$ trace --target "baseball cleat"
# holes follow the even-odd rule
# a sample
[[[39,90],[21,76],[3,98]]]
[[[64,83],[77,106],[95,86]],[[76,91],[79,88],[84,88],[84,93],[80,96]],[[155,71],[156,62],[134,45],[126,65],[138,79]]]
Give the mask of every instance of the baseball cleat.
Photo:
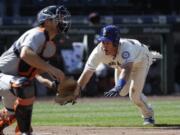
[[[155,120],[151,117],[147,117],[149,118],[144,118],[144,122],[143,125],[148,126],[153,126],[155,124]]]

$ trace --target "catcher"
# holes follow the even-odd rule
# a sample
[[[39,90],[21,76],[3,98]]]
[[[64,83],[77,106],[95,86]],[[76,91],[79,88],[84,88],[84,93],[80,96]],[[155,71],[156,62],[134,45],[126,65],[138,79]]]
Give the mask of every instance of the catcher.
[[[0,60],[0,95],[2,99],[4,107],[0,113],[0,134],[3,135],[3,129],[8,126],[17,121],[16,135],[28,135],[32,134],[31,121],[34,100],[35,98],[35,92],[32,84],[32,80],[36,78],[42,82],[48,85],[53,85],[53,83],[43,79],[39,76],[43,72],[47,72],[51,76],[60,82],[63,82],[65,76],[63,72],[45,61],[49,60],[56,52],[56,46],[52,40],[57,34],[61,33],[65,33],[69,30],[71,22],[70,17],[71,17],[69,12],[64,6],[60,6],[52,5],[54,6],[49,6],[43,9],[38,13],[37,18],[38,26],[35,27],[27,31],[23,34],[13,44],[8,50],[1,55]]]

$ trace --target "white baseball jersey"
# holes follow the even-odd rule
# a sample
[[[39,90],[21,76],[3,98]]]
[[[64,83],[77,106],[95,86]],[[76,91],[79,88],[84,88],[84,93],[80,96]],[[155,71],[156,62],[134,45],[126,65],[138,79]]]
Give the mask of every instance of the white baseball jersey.
[[[133,39],[122,39],[121,37],[120,42],[120,43],[118,47],[118,51],[116,57],[111,56],[109,55],[105,55],[105,53],[102,48],[102,43],[101,43],[95,48],[94,49],[89,57],[89,58],[86,64],[86,69],[95,70],[100,63],[103,63],[109,65],[109,66],[114,68],[118,68],[124,65],[129,62],[133,62],[135,64],[132,66],[135,66],[145,58],[149,52],[148,47],[145,45],[141,43],[137,40]]]
[[[120,92],[119,94],[122,96],[126,96],[129,92],[129,96],[132,101],[136,104],[137,104],[141,111],[142,115],[144,118],[153,117],[153,112],[152,108],[148,105],[142,92],[144,85],[147,73],[151,64],[152,64],[152,59],[151,54],[147,46],[134,39],[120,39],[120,42],[118,46],[118,51],[116,57],[111,56],[109,55],[105,55],[105,53],[102,48],[102,43],[101,43],[94,49],[89,58],[86,64],[85,69],[86,70],[90,70],[94,71],[100,63],[103,63],[108,65],[113,68],[117,69],[121,69],[122,66],[129,62],[133,62],[133,68],[130,76],[126,83],[126,84]],[[119,73],[115,71],[116,81],[119,77]],[[116,70],[119,71],[121,70]]]
[[[55,49],[52,44],[50,48],[49,46],[49,42],[46,42],[46,37],[44,32],[42,28],[38,27],[30,29],[26,32],[16,41],[14,43],[8,50],[1,55],[0,60],[0,71],[6,74],[13,75],[17,75],[18,73],[19,64],[20,58],[15,54],[14,49],[15,47],[20,50],[23,46],[26,46],[30,48],[37,54],[41,53],[42,49],[44,50],[43,54],[47,57],[50,55],[51,56],[52,54],[48,54],[47,56],[47,53],[55,53]],[[46,44],[45,48],[43,48],[45,42]]]

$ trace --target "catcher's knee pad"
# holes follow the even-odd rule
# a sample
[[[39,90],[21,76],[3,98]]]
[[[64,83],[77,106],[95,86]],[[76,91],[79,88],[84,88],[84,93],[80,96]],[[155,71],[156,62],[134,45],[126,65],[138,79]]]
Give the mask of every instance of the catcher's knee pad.
[[[34,98],[35,93],[34,88],[31,81],[28,78],[24,77],[18,77],[20,78],[15,78],[11,80],[11,91],[14,95],[18,97],[16,101],[16,104],[24,105],[24,106],[33,104]]]
[[[0,132],[3,132],[3,129],[14,123],[16,121],[15,114],[11,114],[13,115],[8,114],[8,111],[14,111],[14,110],[6,108],[3,108],[0,112]]]
[[[11,92],[16,96],[24,99],[26,98],[33,97],[35,93],[34,92],[34,88],[32,84],[32,81],[25,77],[16,77],[18,78],[14,78],[10,81],[11,85]]]

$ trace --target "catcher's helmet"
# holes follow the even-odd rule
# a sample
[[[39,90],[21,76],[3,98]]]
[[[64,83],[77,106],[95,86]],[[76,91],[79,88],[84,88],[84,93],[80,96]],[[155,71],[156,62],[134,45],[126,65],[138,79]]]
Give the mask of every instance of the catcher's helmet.
[[[71,25],[71,16],[69,12],[65,7],[61,5],[62,6],[58,6],[52,5],[53,6],[49,6],[43,9],[39,12],[37,16],[37,20],[38,24],[43,24],[45,20],[50,19],[51,19],[55,20],[58,24],[58,26],[57,26],[60,32],[67,32],[69,29]]]
[[[120,32],[117,26],[113,25],[108,25],[104,27],[103,26],[101,33],[101,34],[98,40],[101,42],[104,41],[108,41],[112,42],[114,46],[117,46],[119,44],[120,36]]]

